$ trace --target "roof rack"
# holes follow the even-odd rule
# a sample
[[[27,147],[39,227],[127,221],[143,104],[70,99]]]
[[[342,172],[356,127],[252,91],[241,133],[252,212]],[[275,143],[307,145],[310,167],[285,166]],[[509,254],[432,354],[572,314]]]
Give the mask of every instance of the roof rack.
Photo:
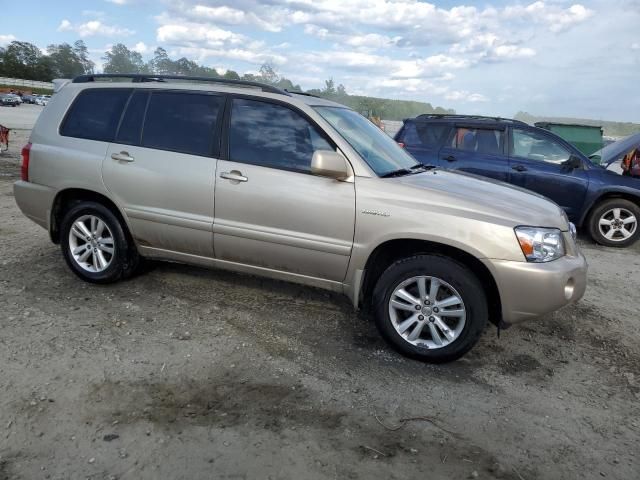
[[[291,96],[291,94],[286,91],[276,87],[258,82],[210,77],[193,76],[173,75],[137,74],[124,74],[115,73],[111,74],[90,74],[77,76],[73,79],[73,83],[85,83],[94,82],[98,79],[109,78],[117,79],[118,78],[130,78],[133,83],[150,82],[164,82],[168,80],[178,80],[216,83],[242,87],[250,87],[259,88],[265,92]]]
[[[527,124],[519,120],[507,118],[487,116],[475,115],[449,114],[421,114],[414,118],[419,119],[440,119],[444,118],[451,119],[483,120],[504,121],[519,124]]]
[[[307,92],[284,89],[285,91],[286,92],[290,94],[294,94],[312,97],[317,98],[322,98],[318,96]]]

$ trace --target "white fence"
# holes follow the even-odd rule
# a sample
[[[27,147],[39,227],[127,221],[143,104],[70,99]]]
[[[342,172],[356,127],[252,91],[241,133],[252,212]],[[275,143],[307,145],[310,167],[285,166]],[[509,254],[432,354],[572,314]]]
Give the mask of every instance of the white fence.
[[[7,85],[20,87],[27,88],[36,88],[53,89],[53,83],[49,82],[45,82],[29,80],[19,79],[12,78],[0,77],[0,85]]]

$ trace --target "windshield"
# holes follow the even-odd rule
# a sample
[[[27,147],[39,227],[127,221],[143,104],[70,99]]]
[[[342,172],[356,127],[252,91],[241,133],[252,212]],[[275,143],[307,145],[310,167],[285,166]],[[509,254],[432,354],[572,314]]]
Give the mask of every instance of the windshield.
[[[416,161],[408,154],[391,138],[363,116],[352,110],[346,108],[336,107],[317,106],[313,108],[327,121],[333,126],[336,130],[367,163],[378,176],[385,176],[394,171],[410,169],[416,165]]]

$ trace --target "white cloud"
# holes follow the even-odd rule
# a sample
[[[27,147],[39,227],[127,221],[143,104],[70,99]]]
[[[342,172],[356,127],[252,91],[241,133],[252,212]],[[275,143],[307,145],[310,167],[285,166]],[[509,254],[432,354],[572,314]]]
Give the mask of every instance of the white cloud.
[[[128,3],[128,0],[106,0],[107,2],[112,3],[118,5],[124,5]]]
[[[122,27],[106,24],[99,20],[92,20],[84,23],[76,24],[72,24],[68,19],[63,19],[57,29],[60,32],[71,31],[77,33],[80,37],[101,36],[107,36],[111,37],[120,36],[128,36],[133,35],[135,31]]]
[[[0,45],[4,45],[12,42],[13,41],[17,40],[17,39],[14,35],[10,34],[0,34]]]
[[[519,5],[511,7],[506,7],[504,13],[505,18],[529,19],[536,23],[540,23],[547,26],[553,32],[561,32],[567,30],[576,25],[585,21],[593,15],[594,11],[587,8],[579,4],[575,4],[567,8],[563,8],[559,5],[542,1],[537,1],[526,6]]]
[[[631,44],[631,49],[634,50],[640,50],[640,43],[639,43],[636,42]]]
[[[154,47],[149,46],[144,43],[144,42],[140,41],[135,44],[132,48],[132,50],[136,51],[141,54],[144,55],[144,54],[152,52],[154,49]]]
[[[460,91],[456,90],[447,93],[444,95],[445,99],[452,101],[461,102],[477,103],[482,102],[487,102],[490,100],[486,96],[479,93],[471,93],[465,90]]]

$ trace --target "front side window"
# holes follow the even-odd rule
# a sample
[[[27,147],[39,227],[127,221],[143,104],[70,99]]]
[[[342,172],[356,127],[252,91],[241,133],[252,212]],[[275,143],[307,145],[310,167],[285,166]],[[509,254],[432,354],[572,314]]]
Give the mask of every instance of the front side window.
[[[461,127],[455,129],[452,139],[451,147],[461,150],[485,154],[498,155],[503,152],[504,138],[504,131],[492,129],[484,129]]]
[[[233,161],[293,171],[310,172],[313,153],[318,150],[335,150],[319,130],[298,113],[284,106],[267,102],[244,99],[233,99],[229,131],[229,159]]]
[[[113,141],[123,109],[131,93],[131,89],[87,89],[80,92],[69,111],[60,130],[60,134],[65,136],[109,142]]]
[[[544,135],[537,132],[519,129],[513,129],[513,139],[512,156],[524,158],[532,160],[544,161],[549,163],[560,164],[566,161],[571,157],[571,153],[561,145]]]
[[[351,109],[340,107],[333,107],[317,106],[313,107],[352,147],[378,176],[383,176],[397,170],[408,169],[416,165],[416,161],[391,138],[370,121]]]
[[[219,135],[216,127],[224,102],[224,97],[217,95],[183,92],[153,92],[147,106],[141,144],[144,147],[204,156],[216,155],[218,150]]]

